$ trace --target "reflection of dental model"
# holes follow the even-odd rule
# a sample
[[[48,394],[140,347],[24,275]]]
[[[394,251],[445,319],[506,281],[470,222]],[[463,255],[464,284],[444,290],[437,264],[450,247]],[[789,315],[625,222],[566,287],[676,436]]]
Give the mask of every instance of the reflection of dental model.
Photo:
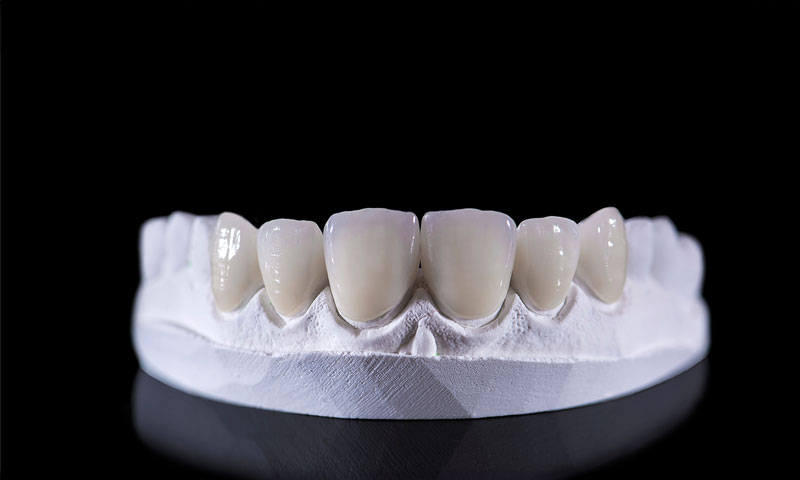
[[[525,220],[518,226],[505,214],[471,209],[427,213],[419,225],[415,214],[381,209],[367,209],[333,215],[322,232],[314,222],[274,220],[257,229],[237,215],[225,213],[217,217],[195,217],[181,213],[147,222],[141,231],[142,279],[135,312],[134,341],[144,370],[185,390],[236,403],[318,415],[366,418],[450,418],[506,415],[564,408],[631,393],[683,371],[704,357],[708,344],[707,310],[698,292],[702,278],[702,253],[696,241],[678,233],[668,218],[624,220],[616,209],[607,207],[578,224],[559,216]]]

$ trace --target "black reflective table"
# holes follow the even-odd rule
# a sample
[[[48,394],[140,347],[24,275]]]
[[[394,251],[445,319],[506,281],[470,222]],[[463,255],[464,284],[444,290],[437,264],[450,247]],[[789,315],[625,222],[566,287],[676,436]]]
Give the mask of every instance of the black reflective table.
[[[134,429],[144,443],[167,457],[203,470],[244,478],[492,478],[570,477],[633,454],[663,436],[690,416],[704,393],[708,368],[706,360],[679,376],[634,395],[589,406],[547,413],[486,419],[401,421],[345,420],[284,413],[230,405],[187,394],[166,385],[140,371],[135,381],[133,396]]]

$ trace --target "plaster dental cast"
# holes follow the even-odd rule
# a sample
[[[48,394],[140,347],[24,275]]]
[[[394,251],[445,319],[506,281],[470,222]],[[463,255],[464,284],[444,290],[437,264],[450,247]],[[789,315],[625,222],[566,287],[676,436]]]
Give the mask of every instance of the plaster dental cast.
[[[703,271],[702,251],[696,239],[679,232],[667,217],[624,219],[615,208],[603,208],[579,223],[560,217],[530,218],[518,224],[504,213],[471,209],[429,212],[419,220],[414,213],[375,208],[333,214],[321,230],[315,222],[285,219],[270,220],[258,228],[239,215],[195,216],[180,212],[147,221],[141,229],[140,246],[142,277],[134,311],[133,340],[142,368],[153,376],[182,390],[222,401],[254,407],[331,417],[400,419],[471,418],[530,413],[579,406],[633,393],[672,377],[696,364],[706,355],[709,343],[708,309],[700,295]]]

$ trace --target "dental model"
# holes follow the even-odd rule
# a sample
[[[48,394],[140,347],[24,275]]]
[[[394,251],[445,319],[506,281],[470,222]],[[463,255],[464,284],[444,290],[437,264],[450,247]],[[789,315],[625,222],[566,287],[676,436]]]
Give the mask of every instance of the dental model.
[[[232,212],[205,218],[179,212],[143,224],[140,241],[142,279],[134,310],[133,340],[141,366],[149,374],[182,390],[231,403],[291,412],[345,418],[417,419],[486,417],[529,413],[573,407],[637,392],[686,370],[706,356],[709,343],[708,311],[700,293],[703,271],[702,251],[694,238],[678,233],[669,218],[624,220],[616,208],[603,208],[578,224],[562,217],[527,219],[517,227],[511,218],[499,212],[470,209],[430,212],[419,221],[413,213],[371,208],[334,214],[322,230],[313,222],[283,219],[270,221],[258,228]]]

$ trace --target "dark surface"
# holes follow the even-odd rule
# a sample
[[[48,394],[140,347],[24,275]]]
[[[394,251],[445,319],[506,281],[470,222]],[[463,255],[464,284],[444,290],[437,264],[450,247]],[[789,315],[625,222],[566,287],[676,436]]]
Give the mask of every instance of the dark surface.
[[[540,414],[476,420],[405,421],[346,420],[283,413],[235,406],[193,396],[172,388],[140,371],[135,382],[133,398],[134,426],[138,436],[154,451],[188,465],[210,471],[227,473],[246,478],[462,478],[469,476],[500,478],[562,478],[584,473],[627,457],[646,448],[683,424],[703,397],[707,378],[707,360],[677,377],[634,395],[590,406]]]
[[[796,204],[795,174],[774,160],[794,159],[776,144],[794,126],[760,107],[773,104],[793,112],[775,93],[776,85],[730,84],[751,68],[738,57],[731,75],[711,75],[722,61],[719,44],[676,44],[671,28],[669,46],[627,39],[623,56],[591,39],[556,53],[549,42],[534,53],[510,53],[507,40],[492,48],[434,48],[424,41],[410,54],[409,32],[384,45],[347,29],[315,37],[279,29],[285,19],[260,7],[225,10],[191,1],[148,10],[139,7],[77,6],[64,2],[9,25],[3,4],[2,329],[2,474],[9,479],[78,474],[83,478],[110,478],[121,474],[191,478],[212,475],[153,450],[135,433],[132,398],[138,366],[130,342],[131,307],[138,282],[138,228],[145,219],[181,210],[199,214],[238,212],[255,224],[281,217],[314,220],[321,225],[336,211],[377,206],[413,211],[419,216],[430,210],[471,207],[504,211],[516,221],[553,214],[580,220],[603,206],[615,205],[625,217],[666,215],[699,239],[705,249],[707,273],[703,292],[712,316],[712,345],[704,394],[686,420],[640,449],[585,475],[610,478],[712,476],[727,473],[768,475],[778,470],[790,445],[771,429],[792,435],[794,360],[781,361],[797,349],[790,329],[797,315],[778,311],[795,297],[793,283],[778,284],[774,270],[789,270],[794,248],[786,226],[794,216],[777,216],[781,207]],[[483,443],[497,445],[504,435],[487,431]],[[414,443],[399,430],[392,443]],[[456,427],[443,425],[441,435],[451,435]],[[437,461],[446,462],[444,451],[434,449]],[[524,462],[537,462],[534,450]]]

